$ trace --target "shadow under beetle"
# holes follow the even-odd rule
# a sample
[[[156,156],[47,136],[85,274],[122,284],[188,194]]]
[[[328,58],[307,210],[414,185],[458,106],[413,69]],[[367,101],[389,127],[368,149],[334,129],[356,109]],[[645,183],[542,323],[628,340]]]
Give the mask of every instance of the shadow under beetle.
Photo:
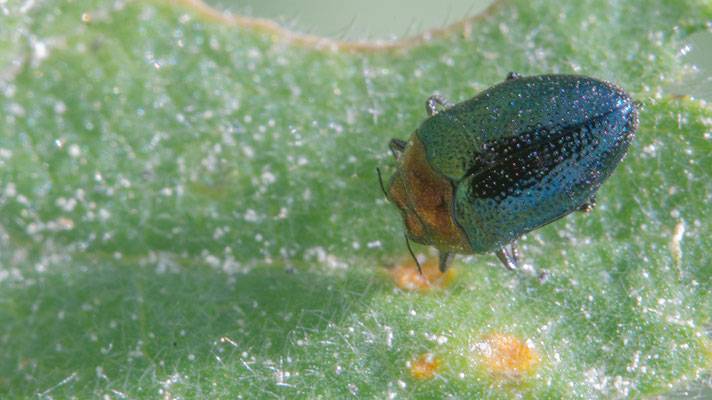
[[[517,270],[518,263],[517,240],[524,234],[561,218],[574,211],[589,211],[595,206],[595,193],[623,159],[638,127],[638,108],[628,93],[610,83],[584,76],[555,74],[523,77],[511,72],[504,81],[461,103],[454,104],[440,96],[431,96],[426,102],[427,117],[407,141],[392,139],[389,146],[399,165],[383,191],[390,202],[400,210],[406,229],[406,241],[410,251],[409,240],[439,249],[439,270],[446,271],[457,254],[487,253],[493,251],[508,270]]]

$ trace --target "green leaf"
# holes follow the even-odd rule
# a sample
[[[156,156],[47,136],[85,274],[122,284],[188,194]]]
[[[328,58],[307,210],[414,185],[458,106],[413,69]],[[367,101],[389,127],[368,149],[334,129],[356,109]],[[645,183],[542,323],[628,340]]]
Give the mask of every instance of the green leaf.
[[[79,0],[60,4],[8,2],[0,5],[0,65],[0,347],[0,397],[261,398],[413,398],[622,398],[662,392],[694,382],[710,368],[711,261],[709,201],[712,197],[712,109],[705,103],[666,94],[664,88],[684,72],[677,51],[691,34],[708,30],[712,7],[704,1],[557,2],[513,0],[496,4],[487,14],[424,37],[384,47],[318,41],[213,13],[191,2],[110,2]],[[556,72],[585,74],[614,81],[645,103],[638,135],[625,161],[599,192],[597,208],[587,215],[573,215],[530,234],[520,243],[526,268],[517,274],[507,273],[490,254],[458,259],[451,282],[441,289],[408,292],[395,285],[383,268],[407,257],[397,210],[384,201],[374,169],[381,166],[387,178],[395,167],[386,145],[391,137],[407,138],[424,116],[424,99],[437,92],[459,102],[502,80],[510,70],[525,75]],[[513,359],[496,355],[497,344],[515,343]],[[432,372],[415,372],[421,360],[430,359]]]

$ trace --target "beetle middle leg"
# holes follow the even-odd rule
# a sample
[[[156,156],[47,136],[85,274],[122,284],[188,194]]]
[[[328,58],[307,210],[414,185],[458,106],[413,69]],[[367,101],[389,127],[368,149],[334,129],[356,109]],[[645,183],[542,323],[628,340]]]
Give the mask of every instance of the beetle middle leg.
[[[514,241],[510,244],[511,250],[511,256],[515,266],[519,266],[519,253],[516,239],[515,241]]]
[[[426,111],[429,116],[435,116],[438,112],[436,103],[447,109],[455,105],[445,98],[439,95],[434,95],[429,97],[426,101]]]
[[[511,271],[516,271],[518,268],[518,251],[515,244],[511,245],[511,252],[508,252],[506,247],[502,247],[494,253],[503,265],[506,268]]]

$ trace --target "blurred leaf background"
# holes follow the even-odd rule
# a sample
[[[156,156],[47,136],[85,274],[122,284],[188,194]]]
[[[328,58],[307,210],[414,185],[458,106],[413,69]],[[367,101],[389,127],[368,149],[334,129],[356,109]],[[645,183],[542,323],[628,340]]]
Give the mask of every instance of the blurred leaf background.
[[[708,204],[712,193],[710,106],[684,95],[706,98],[710,92],[704,59],[712,13],[708,2],[502,2],[488,17],[463,24],[424,43],[390,50],[314,48],[262,29],[234,25],[185,3],[85,1],[61,3],[3,2],[0,9],[0,177],[0,391],[3,397],[216,398],[623,398],[679,391],[699,395],[709,375],[710,259]],[[588,216],[573,216],[529,235],[521,244],[527,268],[517,276],[504,272],[490,254],[460,259],[451,283],[442,289],[412,293],[395,285],[382,267],[406,259],[397,213],[383,200],[374,172],[377,165],[389,176],[394,164],[385,146],[391,137],[406,138],[424,116],[423,99],[435,92],[460,101],[501,80],[512,70],[522,73],[577,72],[614,81],[647,103],[638,137],[624,163],[600,192],[598,208]],[[390,38],[457,21],[489,5],[423,3],[426,11],[409,3],[374,4],[367,11],[343,10],[347,17],[339,20],[330,3],[313,3],[324,16],[307,19],[307,3],[271,3],[272,12],[255,5],[217,4],[222,8],[259,17],[287,16],[284,26],[342,38]],[[531,343],[542,359],[522,376],[500,376],[482,357],[486,337],[502,333]],[[439,360],[432,376],[413,374],[413,364],[427,353]],[[549,280],[542,285],[535,276],[548,270]],[[312,21],[325,20],[335,23],[324,27]],[[702,65],[697,73],[683,63]]]

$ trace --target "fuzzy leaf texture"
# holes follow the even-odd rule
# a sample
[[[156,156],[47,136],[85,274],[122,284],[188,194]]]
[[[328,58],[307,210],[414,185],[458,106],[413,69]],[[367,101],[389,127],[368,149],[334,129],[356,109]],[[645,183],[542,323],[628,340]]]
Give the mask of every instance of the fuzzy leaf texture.
[[[698,382],[710,369],[712,221],[708,208],[712,195],[712,110],[709,105],[664,90],[685,71],[677,53],[692,33],[710,31],[711,3],[691,0],[563,2],[515,0],[495,4],[485,15],[417,39],[382,47],[316,41],[216,13],[191,2],[77,0],[70,2],[9,2],[0,5],[0,245],[0,398],[349,398],[626,398],[664,392]],[[599,192],[597,208],[587,215],[575,214],[529,234],[519,243],[526,269],[512,275],[490,254],[459,258],[444,287],[410,292],[397,285],[384,267],[407,261],[401,218],[379,190],[376,166],[389,178],[395,166],[386,144],[391,137],[406,139],[425,116],[424,99],[437,92],[459,102],[500,81],[512,70],[521,74],[578,73],[611,80],[645,103],[638,135],[623,163]],[[549,278],[542,284],[536,277],[546,270]],[[414,250],[433,257],[427,247]]]

